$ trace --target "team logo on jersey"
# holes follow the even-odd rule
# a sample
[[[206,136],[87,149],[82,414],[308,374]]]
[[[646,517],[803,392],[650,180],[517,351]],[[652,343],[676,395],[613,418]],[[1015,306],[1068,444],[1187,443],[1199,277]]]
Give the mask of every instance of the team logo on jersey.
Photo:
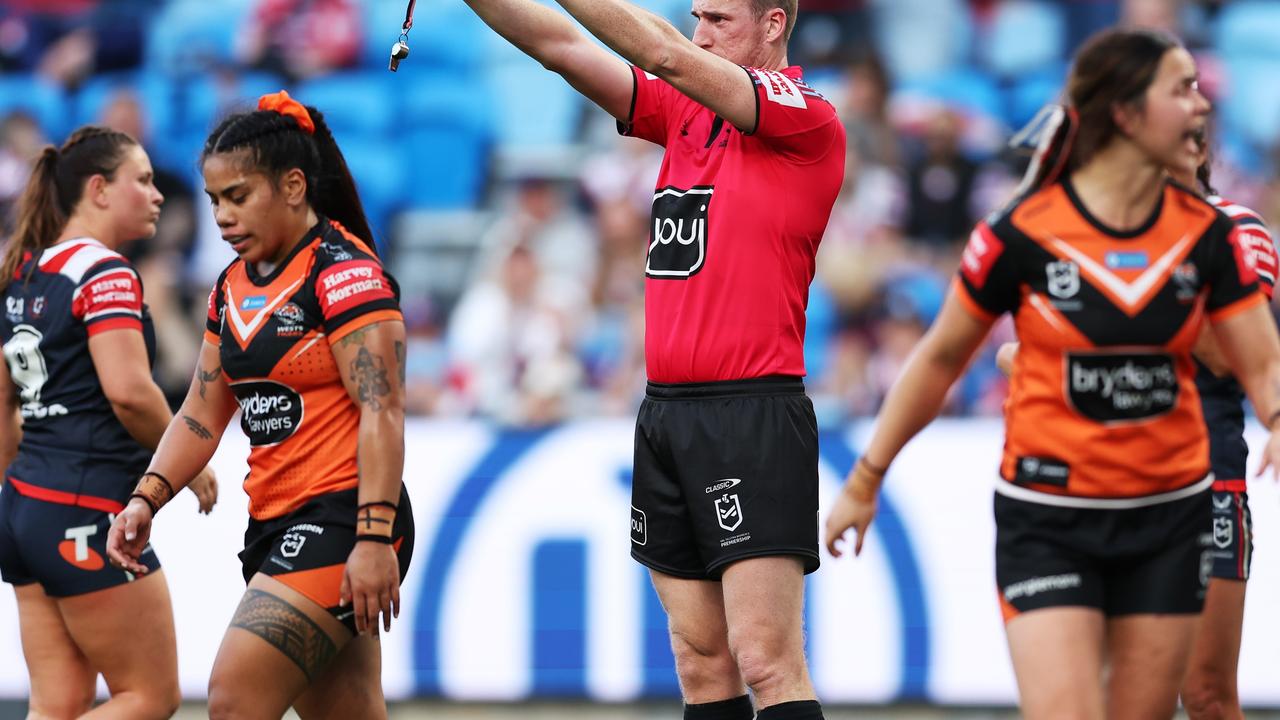
[[[319,248],[329,254],[332,259],[336,262],[341,262],[354,259],[348,250],[340,244],[335,242],[325,241],[320,244]]]
[[[1214,518],[1213,523],[1213,542],[1218,548],[1225,549],[1231,546],[1233,538],[1233,521],[1229,518]]]
[[[297,337],[305,334],[305,314],[301,307],[294,303],[290,302],[278,308],[274,313],[277,323],[277,335],[284,337]]]
[[[248,296],[243,299],[240,308],[242,310],[257,310],[266,306],[267,302],[267,297],[264,295],[256,295],[252,296]]]
[[[630,533],[632,542],[643,547],[647,542],[647,518],[644,512],[631,505]]]
[[[33,319],[38,319],[43,316],[46,304],[46,300],[45,296],[38,296],[32,301],[31,314]]]
[[[1079,266],[1071,261],[1054,261],[1046,264],[1047,286],[1049,294],[1056,298],[1063,299],[1073,298],[1078,292],[1080,288]]]
[[[1067,357],[1068,388],[1071,405],[1082,415],[1097,422],[1129,421],[1148,419],[1169,412],[1175,406],[1180,390],[1172,356],[1166,353],[1109,354],[1071,353]]]
[[[291,388],[278,382],[264,380],[232,384],[232,388],[240,404],[242,429],[249,438],[252,447],[277,445],[291,436],[302,424],[304,409],[302,396]]]
[[[101,570],[105,565],[104,558],[96,551],[88,545],[88,537],[98,534],[98,527],[93,525],[67,528],[64,535],[66,539],[59,543],[58,550],[61,557],[72,565],[82,570],[91,571]]]
[[[701,186],[685,190],[667,187],[655,193],[652,209],[653,223],[646,263],[646,277],[664,279],[684,279],[696,274],[705,264],[709,234],[708,211],[714,188],[710,186]]]
[[[6,297],[6,316],[9,321],[15,323],[23,321],[25,302],[24,298]]]
[[[1105,254],[1104,261],[1106,268],[1124,270],[1142,270],[1149,266],[1150,262],[1148,253],[1144,251],[1110,251]]]
[[[1174,283],[1176,299],[1184,303],[1189,303],[1197,297],[1200,289],[1199,274],[1196,265],[1190,261],[1177,266],[1172,273],[1172,278]]]
[[[743,517],[738,495],[726,494],[715,500],[715,509],[719,526],[726,531],[734,531],[741,525]]]

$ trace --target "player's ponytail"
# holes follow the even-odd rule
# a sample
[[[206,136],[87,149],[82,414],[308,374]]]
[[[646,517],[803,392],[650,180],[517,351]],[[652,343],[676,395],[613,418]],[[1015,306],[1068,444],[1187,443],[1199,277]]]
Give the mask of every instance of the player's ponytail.
[[[314,123],[315,130],[312,136],[318,154],[319,164],[317,176],[319,183],[315,196],[316,210],[339,223],[351,233],[365,242],[373,253],[377,254],[377,247],[353,178],[342,154],[322,114],[318,109],[308,106],[307,109]]]
[[[236,114],[227,118],[214,129],[207,140],[202,155],[202,162],[211,155],[247,151],[249,165],[277,182],[289,170],[298,168],[307,180],[307,200],[313,210],[340,224],[376,252],[375,242],[349,169],[321,112],[312,107],[305,107],[283,91],[260,98],[257,111]]]
[[[1075,171],[1110,143],[1120,133],[1113,116],[1116,107],[1128,104],[1141,104],[1166,52],[1181,45],[1173,36],[1155,30],[1108,30],[1093,36],[1076,54],[1067,83],[1065,102],[1047,106],[1009,141],[1012,147],[1033,150],[1032,161],[1018,189],[1019,196],[1055,183],[1063,174]]]
[[[85,126],[72,133],[60,149],[47,145],[37,160],[18,203],[16,229],[5,246],[0,264],[0,291],[5,290],[14,279],[27,256],[36,256],[56,241],[82,197],[85,183],[91,176],[100,175],[110,181],[123,160],[124,150],[137,143],[130,135],[101,127]]]

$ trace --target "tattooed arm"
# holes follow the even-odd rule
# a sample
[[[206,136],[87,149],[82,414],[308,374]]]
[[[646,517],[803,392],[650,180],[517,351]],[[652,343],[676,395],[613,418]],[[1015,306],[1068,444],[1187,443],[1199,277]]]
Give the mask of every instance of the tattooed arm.
[[[177,416],[172,418],[160,439],[147,472],[161,476],[175,494],[188,485],[199,499],[202,510],[207,513],[217,499],[217,482],[208,466],[223,433],[237,406],[233,395],[220,370],[219,348],[206,342],[202,346],[194,378]],[[143,573],[147,568],[136,561],[147,542],[153,513],[143,500],[134,497],[115,520],[108,536],[108,554],[114,562],[132,572]]]
[[[358,445],[359,486],[357,503],[398,503],[404,463],[404,395],[405,328],[402,322],[397,320],[374,323],[336,340],[332,348],[348,394],[360,410]],[[386,628],[399,607],[399,565],[392,545],[373,542],[356,542],[346,565],[340,596],[342,600],[352,602],[358,632],[376,631],[380,611]],[[388,534],[395,515],[384,508],[368,508],[357,519],[357,534]]]

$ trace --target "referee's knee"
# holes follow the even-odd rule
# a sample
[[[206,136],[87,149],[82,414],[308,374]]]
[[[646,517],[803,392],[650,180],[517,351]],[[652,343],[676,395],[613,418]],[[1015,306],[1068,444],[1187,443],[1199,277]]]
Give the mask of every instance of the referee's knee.
[[[736,693],[741,687],[735,662],[725,638],[698,637],[673,630],[671,634],[673,654],[675,659],[677,672],[686,698],[697,698],[710,697],[721,700],[724,692]]]
[[[802,649],[791,648],[788,643],[777,641],[766,633],[758,634],[748,632],[734,638],[731,643],[736,664],[743,680],[757,695],[768,694],[771,689],[794,684],[805,676],[805,665]]]

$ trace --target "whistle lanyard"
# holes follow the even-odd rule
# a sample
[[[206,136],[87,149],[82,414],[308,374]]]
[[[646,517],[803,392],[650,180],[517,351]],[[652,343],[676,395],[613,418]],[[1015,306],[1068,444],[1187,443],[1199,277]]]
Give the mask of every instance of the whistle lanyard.
[[[409,0],[406,11],[406,16],[402,28],[401,38],[404,39],[411,28],[413,24],[413,15],[416,3],[416,0]]]

